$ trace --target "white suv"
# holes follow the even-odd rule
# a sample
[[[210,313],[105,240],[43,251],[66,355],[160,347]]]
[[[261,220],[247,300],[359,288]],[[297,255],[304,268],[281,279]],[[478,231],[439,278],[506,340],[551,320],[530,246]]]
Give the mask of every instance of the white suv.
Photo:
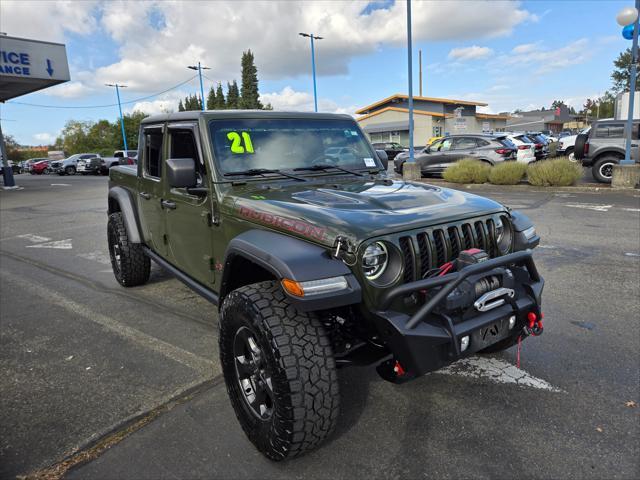
[[[535,144],[526,142],[514,134],[510,134],[506,137],[517,146],[517,161],[523,163],[527,164],[536,160],[535,155]]]

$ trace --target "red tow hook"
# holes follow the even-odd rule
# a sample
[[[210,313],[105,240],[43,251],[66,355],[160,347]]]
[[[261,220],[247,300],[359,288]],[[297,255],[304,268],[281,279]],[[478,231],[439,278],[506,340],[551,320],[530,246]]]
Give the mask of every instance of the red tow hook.
[[[539,319],[535,312],[530,312],[527,314],[528,326],[528,333],[534,336],[538,336],[542,334],[544,328],[543,323],[544,313],[540,312],[540,317]]]
[[[393,370],[399,378],[400,377],[405,376],[406,372],[400,363],[396,360]]]

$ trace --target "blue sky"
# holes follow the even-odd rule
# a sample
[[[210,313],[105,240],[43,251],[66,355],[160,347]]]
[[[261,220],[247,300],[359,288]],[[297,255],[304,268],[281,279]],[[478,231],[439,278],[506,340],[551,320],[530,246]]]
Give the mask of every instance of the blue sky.
[[[300,31],[312,31],[326,38],[317,42],[318,90],[321,110],[348,112],[407,88],[405,2],[217,2],[213,3],[163,2],[82,2],[73,4],[3,0],[0,6],[0,31],[16,36],[65,42],[73,81],[43,92],[26,95],[0,106],[3,131],[24,144],[46,144],[55,138],[68,120],[116,119],[118,107],[86,108],[45,108],[22,105],[17,102],[63,107],[114,104],[116,92],[102,85],[106,82],[127,83],[130,87],[122,92],[123,102],[157,93],[191,78],[193,72],[185,68],[200,59],[213,68],[206,72],[205,89],[217,81],[226,82],[240,76],[240,53],[249,47],[255,52],[263,98],[279,109],[312,109],[309,42],[296,34]],[[423,51],[424,95],[489,102],[488,112],[498,112],[547,106],[555,99],[562,99],[579,109],[586,98],[603,93],[611,85],[610,76],[613,59],[631,43],[622,37],[614,15],[631,1],[537,1],[507,2],[450,1],[444,2],[414,2],[414,49],[415,95],[417,88],[418,49]],[[141,102],[126,104],[124,110],[143,109],[150,113],[177,108],[177,98],[200,90],[195,79],[180,88]]]

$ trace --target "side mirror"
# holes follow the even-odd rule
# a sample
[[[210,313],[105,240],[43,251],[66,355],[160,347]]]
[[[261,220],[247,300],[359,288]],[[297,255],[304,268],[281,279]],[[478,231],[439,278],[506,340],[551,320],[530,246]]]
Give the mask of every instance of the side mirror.
[[[430,146],[426,146],[423,151],[423,152],[428,154],[429,152],[430,154]]]
[[[385,172],[388,168],[388,156],[385,150],[376,150],[376,153],[383,166],[385,170]]]
[[[166,161],[167,173],[167,177],[169,185],[174,188],[186,188],[195,187],[197,183],[196,166],[194,159],[190,158],[178,158],[176,159],[169,159]]]

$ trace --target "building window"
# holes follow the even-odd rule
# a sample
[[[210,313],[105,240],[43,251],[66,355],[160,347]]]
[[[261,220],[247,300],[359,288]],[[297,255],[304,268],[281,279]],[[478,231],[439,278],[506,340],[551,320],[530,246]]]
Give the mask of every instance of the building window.
[[[396,143],[400,141],[400,132],[396,131],[392,131],[394,132],[390,132],[390,136],[389,141],[393,142],[397,142]]]

